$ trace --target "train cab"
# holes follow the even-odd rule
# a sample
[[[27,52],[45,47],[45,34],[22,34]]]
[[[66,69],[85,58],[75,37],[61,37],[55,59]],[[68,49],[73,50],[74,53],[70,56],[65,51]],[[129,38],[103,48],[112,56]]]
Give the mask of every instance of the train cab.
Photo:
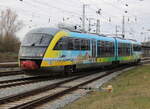
[[[26,34],[21,44],[20,51],[19,50],[19,55],[20,67],[23,69],[28,69],[32,70],[40,68],[41,63],[43,59],[43,57],[54,35],[58,30],[56,29],[43,28],[40,28],[32,30]]]

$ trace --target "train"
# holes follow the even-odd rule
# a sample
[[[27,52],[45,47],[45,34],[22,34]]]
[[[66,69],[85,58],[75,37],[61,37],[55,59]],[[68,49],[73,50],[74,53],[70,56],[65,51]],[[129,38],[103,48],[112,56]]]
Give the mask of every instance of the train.
[[[88,33],[84,33],[73,31],[66,30],[58,28],[37,28],[28,32],[25,36],[21,44],[19,54],[19,65],[22,70],[27,71],[52,71],[57,72],[63,71],[67,73],[72,72],[74,72],[79,69],[84,69],[88,68],[101,67],[121,64],[124,63],[138,63],[140,62],[142,53],[141,48],[141,43],[137,41],[118,37],[111,37],[103,35],[100,35]]]

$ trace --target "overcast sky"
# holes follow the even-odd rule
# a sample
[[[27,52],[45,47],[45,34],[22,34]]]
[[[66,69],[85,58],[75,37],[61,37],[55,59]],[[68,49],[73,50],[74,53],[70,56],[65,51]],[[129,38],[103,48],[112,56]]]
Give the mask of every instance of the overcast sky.
[[[104,34],[108,33],[113,34],[115,33],[116,29],[116,25],[117,25],[119,33],[121,33],[122,23],[122,17],[125,16],[125,23],[126,37],[136,39],[140,41],[148,40],[148,38],[149,32],[146,30],[150,29],[150,0],[21,0],[23,1],[17,0],[0,0],[0,10],[3,10],[7,8],[11,8],[14,11],[19,15],[19,19],[23,20],[23,21],[25,25],[23,29],[18,33],[18,37],[22,39],[25,33],[30,30],[34,28],[41,27],[47,27],[55,26],[60,22],[64,22],[69,23],[75,25],[81,25],[81,22],[80,17],[82,17],[82,8],[83,4],[87,4],[86,9],[86,16],[87,18],[91,18],[100,19],[101,23],[101,33]],[[97,9],[101,9],[100,14],[96,14]],[[86,26],[88,29],[88,19],[86,22]],[[92,23],[94,24],[95,22],[93,19]],[[93,25],[93,30],[95,29]],[[65,21],[62,20],[64,19]]]
[[[111,17],[113,25],[118,24],[121,26],[121,22],[118,21],[121,20],[122,20],[122,16],[125,16],[126,29],[127,35],[128,38],[132,37],[132,38],[140,40],[148,40],[148,38],[149,32],[147,31],[150,27],[150,0],[83,0],[84,3],[87,3],[92,4],[96,6],[101,8],[102,10],[102,16]],[[135,35],[128,35],[128,33],[131,34],[131,33]],[[128,13],[125,13],[126,12]],[[142,34],[143,33],[145,34]]]

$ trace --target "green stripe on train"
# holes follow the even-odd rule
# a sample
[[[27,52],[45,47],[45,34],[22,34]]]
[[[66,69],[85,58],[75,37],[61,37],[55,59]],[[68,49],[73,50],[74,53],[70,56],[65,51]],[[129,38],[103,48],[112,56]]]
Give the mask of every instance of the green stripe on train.
[[[103,58],[97,58],[96,62],[110,62],[115,61],[115,57],[107,57]]]
[[[117,60],[125,61],[137,59],[133,56],[124,56],[122,57],[117,57]]]

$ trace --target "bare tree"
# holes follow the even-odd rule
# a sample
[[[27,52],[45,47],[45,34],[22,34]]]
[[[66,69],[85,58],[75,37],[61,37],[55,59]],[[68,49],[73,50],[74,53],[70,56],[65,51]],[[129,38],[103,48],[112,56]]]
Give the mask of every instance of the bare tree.
[[[18,15],[10,9],[5,9],[7,10],[2,11],[0,17],[0,37],[2,37],[3,46],[6,52],[7,51],[14,51],[15,47],[15,46],[19,46],[15,44],[17,44],[20,43],[17,37],[16,36],[16,32],[18,32],[23,26],[23,22],[19,20],[18,19]]]
[[[1,17],[0,21],[1,27],[0,27],[2,34],[2,35],[6,35],[10,33],[13,34],[14,34],[20,30],[23,26],[23,25],[22,21],[19,21],[18,19],[18,15],[10,9],[6,9],[6,10],[1,12]]]

